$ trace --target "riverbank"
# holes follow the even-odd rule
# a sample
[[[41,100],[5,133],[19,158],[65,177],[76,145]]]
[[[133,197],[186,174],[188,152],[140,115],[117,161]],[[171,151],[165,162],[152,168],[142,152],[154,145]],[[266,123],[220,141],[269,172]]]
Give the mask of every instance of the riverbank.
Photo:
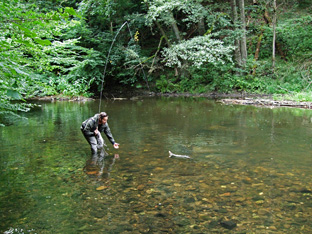
[[[73,97],[65,96],[54,95],[52,96],[47,96],[37,97],[33,97],[26,100],[31,101],[35,100],[46,101],[52,101],[50,102],[59,101],[90,101],[95,100],[94,98],[90,98],[81,96],[77,96]]]
[[[204,93],[200,94],[186,93],[160,93],[148,91],[136,90],[135,91],[123,92],[117,92],[103,93],[102,98],[116,101],[129,100],[136,100],[140,98],[149,97],[153,97],[157,96],[161,97],[201,97],[215,99],[216,101],[226,105],[249,105],[265,107],[292,107],[297,108],[312,109],[312,102],[304,101],[282,100],[274,100],[273,95],[263,94],[236,93]],[[81,96],[73,97],[55,95],[55,96],[34,97],[28,100],[55,101],[77,101],[79,102],[92,101],[99,98],[99,97],[90,98]]]
[[[224,93],[203,93],[199,94],[187,93],[161,93],[146,91],[131,91],[127,92],[117,92],[103,93],[102,97],[103,99],[119,101],[124,100],[136,100],[140,98],[151,97],[201,97],[219,100],[224,98],[227,100],[233,99],[233,100],[237,99],[252,98],[269,98],[267,99],[273,98],[269,95],[265,95],[241,93],[232,93],[228,94]],[[100,98],[96,96],[91,98],[82,96],[69,97],[69,96],[54,95],[54,96],[33,97],[26,100],[31,101],[35,100],[46,101],[52,101],[50,102],[59,101],[76,101],[81,102],[92,101]]]
[[[241,99],[222,99],[218,102],[220,102],[227,105],[249,105],[267,107],[291,107],[298,108],[311,109],[312,105],[312,102],[303,102],[284,100],[283,100],[261,99],[257,98],[256,99],[248,98],[245,98]]]
[[[288,97],[284,99],[283,96],[280,96],[280,100],[275,100],[272,94],[252,94],[243,92],[241,93],[238,92],[234,93],[203,93],[199,94],[187,93],[158,93],[146,91],[135,91],[133,92],[129,92],[123,93],[123,92],[112,94],[113,93],[102,95],[105,97],[111,97],[112,100],[127,100],[125,99],[135,100],[141,97],[155,96],[168,97],[201,97],[214,99],[218,102],[222,103],[226,105],[249,105],[265,107],[292,107],[297,108],[312,109],[312,102],[306,101],[301,101],[289,100]]]

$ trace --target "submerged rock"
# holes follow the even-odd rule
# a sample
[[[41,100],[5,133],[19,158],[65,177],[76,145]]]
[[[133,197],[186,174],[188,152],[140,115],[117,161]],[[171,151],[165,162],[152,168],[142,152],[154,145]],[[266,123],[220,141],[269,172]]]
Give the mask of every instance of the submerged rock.
[[[312,191],[308,189],[303,189],[299,191],[302,193],[312,193]]]
[[[238,225],[233,221],[221,221],[220,224],[221,226],[228,229],[232,229],[236,227]]]

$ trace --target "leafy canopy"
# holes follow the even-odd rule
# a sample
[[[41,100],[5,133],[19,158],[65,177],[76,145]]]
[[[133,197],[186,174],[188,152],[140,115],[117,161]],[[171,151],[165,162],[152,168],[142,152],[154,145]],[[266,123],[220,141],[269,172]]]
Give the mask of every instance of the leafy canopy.
[[[41,77],[32,70],[36,60],[38,65],[41,57],[43,56],[43,52],[42,48],[53,45],[51,44],[55,33],[59,35],[65,22],[72,16],[78,16],[75,11],[71,8],[60,9],[59,11],[52,11],[45,13],[38,12],[36,5],[20,0],[13,0],[9,1],[1,0],[0,3],[0,82],[0,93],[1,97],[0,106],[0,122],[3,122],[10,114],[15,116],[17,111],[28,111],[31,105],[24,102],[13,103],[12,101],[24,101],[22,97],[27,97],[33,89],[32,86],[36,86],[38,90],[48,91],[47,85],[43,82]]]

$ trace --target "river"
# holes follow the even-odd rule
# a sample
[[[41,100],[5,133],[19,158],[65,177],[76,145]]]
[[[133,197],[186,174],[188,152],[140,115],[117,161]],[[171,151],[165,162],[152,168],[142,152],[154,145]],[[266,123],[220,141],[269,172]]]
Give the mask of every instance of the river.
[[[77,102],[35,102],[39,105],[29,112],[22,114],[24,118],[16,118],[15,124],[0,128],[0,204],[1,212],[0,233],[204,233],[312,233],[312,182],[311,178],[312,152],[312,111],[294,108],[262,108],[250,106],[226,105],[204,98],[180,97],[176,98],[164,97],[152,97],[121,101],[102,100],[101,109],[109,114],[109,124],[115,139],[121,145],[118,150],[114,149],[105,136],[107,157],[92,158],[89,146],[80,131],[81,122],[96,113],[99,108],[99,101]],[[169,157],[169,151],[175,154],[188,155],[190,159]]]

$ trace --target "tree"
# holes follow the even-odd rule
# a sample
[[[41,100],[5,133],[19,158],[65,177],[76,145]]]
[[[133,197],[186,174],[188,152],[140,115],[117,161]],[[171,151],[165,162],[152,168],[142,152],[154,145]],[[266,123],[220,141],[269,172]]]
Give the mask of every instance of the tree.
[[[240,40],[237,38],[235,38],[235,44],[234,57],[236,62],[240,67],[242,64],[242,58],[240,46]],[[239,22],[238,21],[237,4],[236,0],[231,0],[232,18],[235,32],[237,30],[237,26]]]
[[[246,33],[246,29],[245,12],[245,7],[244,0],[238,0],[239,9],[240,13],[240,20],[241,28],[243,32],[242,39],[241,37],[240,44],[241,55],[242,61],[242,65],[245,66],[247,61],[247,46]]]
[[[183,71],[185,71],[189,65],[199,67],[207,63],[210,63],[216,65],[220,63],[224,63],[225,60],[231,60],[229,55],[230,55],[233,47],[224,45],[224,44],[221,40],[213,39],[212,32],[214,24],[212,22],[210,29],[203,35],[202,28],[198,29],[198,25],[204,23],[203,19],[207,18],[208,10],[203,6],[199,0],[194,0],[190,1],[186,0],[181,1],[175,0],[164,1],[158,0],[148,1],[149,8],[146,17],[148,25],[152,25],[153,21],[158,25],[162,24],[166,27],[171,27],[173,34],[170,34],[170,31],[165,32],[163,27],[159,26],[164,37],[167,38],[171,38],[171,41],[167,42],[168,47],[163,49],[162,55],[164,56],[167,66],[173,67],[181,69],[183,77]],[[187,27],[183,30],[195,28],[199,31],[198,35],[188,35],[186,31],[183,32],[178,28],[179,22],[185,22]],[[192,32],[195,30],[188,30]]]
[[[155,0],[150,1],[144,0],[148,7],[148,11],[146,17],[148,26],[153,24],[151,23],[155,23],[166,40],[168,47],[170,48],[172,44],[168,38],[173,38],[170,33],[166,33],[164,29],[160,24],[164,24],[166,27],[170,26],[175,37],[174,43],[178,43],[182,42],[184,33],[179,29],[178,24],[178,20],[173,15],[185,15],[182,21],[187,23],[187,27],[190,28],[193,24],[197,24],[201,23],[204,17],[207,12],[205,8],[199,3],[202,1],[195,0],[189,1],[185,0],[181,1],[177,0],[167,0],[169,1]],[[183,66],[179,66],[182,76],[186,76],[187,60],[182,61]],[[175,75],[178,76],[178,70],[175,66]],[[166,35],[169,34],[170,36]]]
[[[234,56],[237,63],[239,67],[244,66],[246,65],[247,57],[247,49],[246,28],[245,11],[244,0],[231,0],[232,22],[233,20],[234,30],[239,32],[240,36],[235,39],[235,51]]]
[[[153,22],[158,22],[171,27],[173,32],[175,36],[175,40],[179,42],[183,39],[181,31],[178,26],[179,22],[184,22],[189,29],[193,24],[197,24],[201,22],[204,17],[207,13],[207,10],[201,5],[201,1],[197,0],[190,0],[192,1],[184,0],[170,0],[166,1],[158,0],[153,0],[149,1],[145,0],[145,2],[148,6],[148,11],[146,17],[147,21],[147,25],[152,25]],[[180,16],[183,15],[183,19],[178,20],[174,17]]]
[[[276,42],[276,27],[277,15],[277,11],[276,0],[273,0],[273,19],[272,23],[273,29],[273,34],[272,51],[272,68],[274,72],[275,69],[275,54],[276,46],[275,48]]]
[[[30,68],[36,59],[40,58],[43,54],[41,49],[52,44],[50,40],[53,38],[53,31],[61,20],[66,20],[71,15],[77,15],[75,11],[71,8],[66,8],[56,12],[41,13],[36,10],[36,6],[20,0],[13,0],[9,2],[1,0],[0,3],[0,46],[0,75],[1,79],[0,86],[0,93],[1,97],[0,104],[0,123],[10,115],[16,116],[17,111],[28,111],[31,105],[24,102],[12,103],[12,101],[23,101],[23,98],[29,94],[33,85],[42,90],[49,89],[48,83],[43,82]]]

